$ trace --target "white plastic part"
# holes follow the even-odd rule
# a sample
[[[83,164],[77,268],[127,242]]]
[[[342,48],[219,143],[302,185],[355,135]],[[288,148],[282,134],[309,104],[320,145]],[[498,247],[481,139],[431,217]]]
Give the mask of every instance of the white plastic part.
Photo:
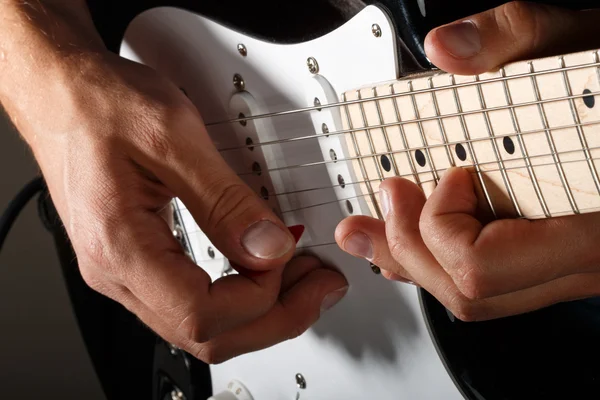
[[[227,389],[219,393],[212,396],[207,400],[254,400],[251,394],[248,390],[240,381],[236,380],[232,380],[227,384]]]

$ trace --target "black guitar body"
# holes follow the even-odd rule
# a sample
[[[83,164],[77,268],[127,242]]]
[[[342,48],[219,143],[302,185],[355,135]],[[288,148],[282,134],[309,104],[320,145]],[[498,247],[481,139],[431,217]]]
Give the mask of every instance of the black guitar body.
[[[466,398],[476,400],[555,399],[579,399],[598,398],[600,391],[600,302],[590,300],[562,304],[521,316],[480,323],[465,323],[451,318],[444,307],[423,290],[421,296],[423,308],[433,340],[448,371]],[[130,0],[125,2],[113,0],[97,0],[90,5],[95,22],[108,47],[116,53],[128,23],[139,13],[152,7],[169,5],[189,9],[250,35],[277,42],[300,42],[323,35],[347,21],[366,5],[376,3],[387,9],[395,22],[398,33],[398,49],[404,72],[432,68],[423,52],[423,39],[431,28],[498,5],[504,1],[469,1],[423,0],[426,12],[424,17],[418,0],[301,0],[297,1],[265,0]],[[177,349],[172,349],[122,306],[91,290],[81,278],[74,253],[48,195],[40,203],[41,215],[54,236],[74,310],[92,361],[108,400],[125,399],[157,400],[170,399],[175,386],[180,389],[188,400],[205,400],[212,395],[209,367]],[[550,0],[543,2],[573,8],[591,8],[596,6],[595,1]]]

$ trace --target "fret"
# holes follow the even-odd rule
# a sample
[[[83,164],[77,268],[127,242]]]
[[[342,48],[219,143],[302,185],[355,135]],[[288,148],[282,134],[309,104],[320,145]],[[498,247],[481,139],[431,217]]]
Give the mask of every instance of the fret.
[[[573,212],[577,214],[579,213],[578,207],[576,203],[571,189],[565,175],[564,169],[560,161],[560,157],[556,149],[555,143],[549,128],[548,120],[544,108],[544,104],[538,104],[538,108],[548,143],[555,164],[562,184]],[[533,85],[535,98],[538,102],[542,99],[538,85],[538,81],[536,76],[531,76],[531,81]],[[530,73],[534,72],[533,62],[528,62]]]
[[[550,217],[550,213],[532,165],[527,148],[523,139],[519,122],[514,107],[510,107],[511,118],[517,138],[528,172],[531,182],[545,217]],[[508,106],[513,106],[512,97],[508,83],[505,79],[503,84],[506,102]],[[501,76],[506,78],[506,73],[505,68],[500,68]]]
[[[496,140],[494,130],[491,123],[489,114],[486,110],[487,108],[485,98],[480,84],[477,84],[477,90],[479,103],[483,112],[486,127],[490,140],[502,177],[506,189],[509,195],[510,200],[518,216],[522,217],[523,215],[515,196],[512,185],[508,176],[503,159],[500,154]],[[476,76],[476,81],[480,81],[479,76]]]
[[[434,191],[442,173],[453,165],[471,170],[479,203],[497,218],[545,218],[600,210],[600,172],[595,168],[600,154],[600,50],[563,56],[558,66],[556,57],[513,63],[497,70],[476,76],[451,75],[440,71],[407,77],[377,85],[348,90],[344,99],[349,102],[345,111],[351,123],[342,137],[347,137],[347,152],[356,153],[352,163],[356,176],[362,175],[371,183],[361,187],[373,216],[377,215],[375,195],[380,182],[390,176],[405,176],[419,185],[427,198]]]
[[[436,93],[433,91],[430,92],[432,102],[437,120],[438,125],[443,142],[445,146],[446,152],[450,165],[451,166],[455,166],[456,164],[454,157],[449,149],[447,136],[445,128],[444,129],[443,119],[441,115]],[[431,90],[434,88],[433,84],[433,80],[430,76],[428,79],[428,86]]]
[[[395,156],[393,152],[389,138],[388,131],[387,127],[383,127],[383,134],[385,142],[394,172],[396,176],[400,176],[400,171],[397,165]],[[380,125],[384,125],[384,120],[378,98],[377,88],[373,86],[372,91],[373,96],[375,99],[375,103],[379,124]]]
[[[383,182],[383,174],[380,166],[379,161],[375,155],[376,153],[375,146],[372,138],[371,131],[368,124],[363,102],[359,102],[359,106],[363,123],[369,146],[370,151],[373,156],[373,159],[377,173],[379,177],[380,182]],[[360,90],[356,90],[358,100],[362,100],[362,96]]]
[[[457,110],[460,115],[459,118],[463,133],[473,161],[478,179],[485,198],[490,209],[495,218],[497,217],[497,213],[491,198],[490,193],[482,173],[474,147],[467,126],[464,115],[462,115],[463,110],[459,95],[456,87],[456,83],[454,74],[449,74],[454,99]]]
[[[405,130],[403,124],[399,124],[401,138],[403,145],[406,150],[406,155],[413,175],[418,186],[423,189],[420,178],[417,172],[417,170],[410,152]],[[394,97],[392,100],[396,117],[396,121],[400,123],[402,120],[397,101]],[[389,84],[391,95],[396,95],[395,89],[393,84]]]
[[[433,179],[436,184],[439,182],[439,176],[432,157],[430,152],[423,128],[420,115],[414,94],[411,94],[410,97],[412,103],[413,109],[417,123],[422,142],[428,158]],[[413,87],[412,80],[409,80],[407,84],[410,93],[414,92]]]
[[[348,105],[344,105],[348,126],[351,131],[350,137],[358,159],[358,163],[360,168],[365,185],[367,188],[368,194],[371,199],[377,215],[379,219],[383,219],[381,211],[373,190],[371,184],[370,180],[368,176],[360,150],[354,129]],[[342,93],[342,100],[345,104],[347,101],[347,97],[346,93]]]
[[[581,121],[575,105],[574,99],[570,98],[569,103],[573,119],[573,121],[579,126],[576,126],[577,133],[583,150],[598,193],[600,194],[600,182],[596,168],[590,152],[588,144],[582,129],[580,125]],[[571,96],[572,92],[571,87],[567,73],[563,69],[562,76],[567,96]],[[564,57],[560,56],[559,59],[561,68],[565,67]],[[597,57],[597,52],[595,52],[595,57]]]

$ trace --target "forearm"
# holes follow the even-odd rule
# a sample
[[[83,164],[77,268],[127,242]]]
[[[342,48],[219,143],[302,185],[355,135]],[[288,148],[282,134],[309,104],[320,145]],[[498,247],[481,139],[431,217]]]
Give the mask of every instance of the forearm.
[[[62,83],[75,79],[71,75],[76,71],[81,71],[85,67],[80,64],[90,56],[102,53],[105,49],[89,14],[85,0],[43,0],[35,1],[13,0],[0,0],[0,101],[25,139],[29,142],[26,120],[35,112],[44,107],[43,98],[47,101],[53,101],[53,95],[59,91]]]

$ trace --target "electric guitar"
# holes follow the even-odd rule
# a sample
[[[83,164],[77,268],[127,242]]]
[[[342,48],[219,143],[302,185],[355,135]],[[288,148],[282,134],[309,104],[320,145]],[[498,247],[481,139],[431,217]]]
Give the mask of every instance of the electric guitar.
[[[123,38],[120,55],[151,67],[172,79],[197,106],[218,149],[233,169],[269,204],[288,226],[305,225],[305,230],[298,244],[298,252],[309,252],[343,269],[352,289],[342,302],[299,338],[210,367],[214,399],[242,400],[459,399],[467,395],[447,368],[423,302],[426,294],[412,286],[390,282],[380,276],[376,267],[340,251],[333,238],[335,226],[350,215],[381,216],[377,188],[386,177],[402,176],[420,185],[427,196],[431,193],[444,170],[453,165],[469,168],[480,192],[480,198],[498,218],[547,218],[600,211],[600,109],[595,102],[600,90],[600,57],[596,50],[510,64],[498,71],[475,76],[454,76],[424,65],[425,60],[399,39],[397,23],[385,9],[370,4],[340,27],[322,36],[298,43],[278,44],[251,36],[189,11],[172,7],[157,7],[141,13],[131,22]],[[220,252],[201,231],[182,202],[174,200],[176,223],[174,232],[193,260],[215,280],[236,272]],[[454,317],[447,312],[445,323],[454,323]]]

